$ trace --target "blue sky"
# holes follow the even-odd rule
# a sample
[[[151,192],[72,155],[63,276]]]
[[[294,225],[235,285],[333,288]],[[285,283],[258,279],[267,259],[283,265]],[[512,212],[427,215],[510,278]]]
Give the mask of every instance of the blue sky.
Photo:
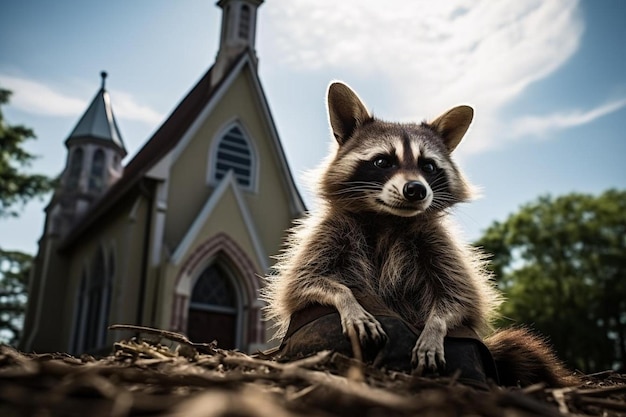
[[[388,120],[417,121],[434,118],[455,104],[471,104],[475,109],[475,122],[456,152],[456,158],[471,181],[482,189],[483,198],[456,209],[457,220],[468,239],[476,239],[487,226],[540,195],[576,192],[598,193],[611,187],[626,188],[626,139],[623,131],[626,109],[626,2],[618,0],[588,1],[564,0],[527,1],[453,0],[438,2],[423,0],[389,0],[384,2],[363,0],[267,0],[260,8],[256,42],[260,75],[293,173],[307,201],[310,195],[302,183],[303,173],[315,167],[326,154],[330,140],[324,104],[325,89],[331,80],[340,79],[354,87],[375,114]],[[99,71],[108,71],[107,86],[130,159],[213,62],[219,41],[220,11],[211,0],[56,1],[29,0],[4,3],[0,15],[0,86],[14,91],[11,104],[2,108],[9,123],[31,126],[39,137],[27,147],[40,157],[31,170],[57,176],[62,171],[66,156],[64,142],[100,86]],[[0,247],[35,253],[43,225],[45,200],[28,203],[19,219],[0,219]]]

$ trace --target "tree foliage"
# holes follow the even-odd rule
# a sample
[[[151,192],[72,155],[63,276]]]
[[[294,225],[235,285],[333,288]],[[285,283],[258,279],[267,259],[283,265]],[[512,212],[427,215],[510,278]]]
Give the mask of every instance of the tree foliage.
[[[598,196],[571,194],[556,198],[545,196],[523,207],[503,222],[494,222],[477,244],[493,255],[491,263],[500,287],[508,299],[502,307],[503,322],[510,325],[511,321],[530,325],[550,338],[559,355],[573,367],[588,372],[616,367],[624,368],[626,357],[626,191],[609,190]]]
[[[41,196],[53,188],[54,182],[48,176],[26,173],[25,169],[31,165],[35,156],[24,149],[24,144],[27,140],[35,138],[34,132],[29,128],[19,125],[11,125],[6,122],[0,108],[0,219],[18,215],[16,208],[19,204],[23,205],[33,198]],[[21,334],[27,299],[27,284],[32,262],[32,257],[25,253],[0,249],[0,343],[7,343],[16,344]],[[0,88],[0,106],[8,104],[11,92],[5,89]]]
[[[29,276],[32,265],[32,256],[18,251],[5,251],[0,248],[0,343],[8,343],[16,346],[21,334],[26,306],[28,281]]]
[[[30,166],[35,156],[24,149],[24,142],[35,137],[34,132],[29,128],[19,125],[14,126],[7,124],[0,108],[0,217],[17,216],[18,213],[14,207],[19,203],[24,204],[33,198],[44,194],[52,189],[53,181],[48,177],[44,175],[25,173],[23,169]],[[8,103],[11,94],[9,90],[0,88],[0,106]]]

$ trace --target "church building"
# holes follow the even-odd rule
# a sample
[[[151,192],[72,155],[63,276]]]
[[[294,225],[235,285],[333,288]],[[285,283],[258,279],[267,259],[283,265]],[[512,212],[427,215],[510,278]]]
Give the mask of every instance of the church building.
[[[258,76],[255,43],[257,11],[263,0],[220,0],[217,4],[222,10],[220,45],[215,62],[128,164],[121,163],[127,152],[105,83],[107,74],[102,73],[102,86],[67,138],[67,161],[58,186],[46,210],[46,220],[33,270],[21,350],[38,352],[61,351],[73,354],[107,352],[118,335],[106,330],[110,324],[134,324],[181,332],[195,342],[218,341],[218,347],[252,351],[265,347],[269,333],[263,320],[258,293],[263,277],[273,265],[272,256],[280,251],[285,232],[304,211],[304,205],[289,168]]]

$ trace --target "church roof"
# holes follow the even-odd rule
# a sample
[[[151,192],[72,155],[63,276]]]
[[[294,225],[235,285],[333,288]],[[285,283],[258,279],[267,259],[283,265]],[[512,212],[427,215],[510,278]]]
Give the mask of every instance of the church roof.
[[[105,88],[106,71],[101,73],[102,81],[102,86],[81,118],[69,136],[67,140],[81,138],[94,138],[112,142],[120,148],[126,150],[112,110],[111,102],[109,94]]]
[[[120,198],[141,181],[153,167],[178,145],[182,138],[184,133],[198,117],[208,103],[219,98],[220,93],[231,83],[234,77],[246,64],[250,65],[251,54],[250,50],[245,50],[230,66],[223,78],[213,86],[211,82],[211,73],[214,67],[208,70],[147,142],[124,168],[123,176],[116,182],[81,220],[65,239],[61,246],[62,250],[72,245],[86,229],[118,202]],[[255,70],[251,72],[264,109],[264,114],[270,125],[286,183],[294,200],[294,210],[300,215],[305,209],[304,203],[296,186],[290,170],[271,115],[257,74]]]
[[[214,68],[210,68],[179,104],[143,147],[125,167],[123,175],[106,193],[66,237],[61,246],[62,250],[74,244],[85,230],[93,224],[113,206],[134,186],[138,184],[154,166],[179,144],[184,132],[190,127],[208,103],[215,99],[219,98],[220,92],[232,82],[233,76],[243,68],[246,63],[250,66],[250,51],[246,50],[233,62],[223,78],[215,85],[211,85],[211,73]],[[285,180],[294,200],[294,209],[300,214],[305,211],[304,203],[295,184],[287,163],[285,154],[281,144],[263,92],[255,70],[251,71],[264,109],[265,116],[270,124]]]

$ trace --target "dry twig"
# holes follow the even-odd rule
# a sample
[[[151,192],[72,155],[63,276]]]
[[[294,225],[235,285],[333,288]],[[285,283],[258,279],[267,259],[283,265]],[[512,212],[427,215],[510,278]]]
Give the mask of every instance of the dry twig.
[[[240,352],[218,349],[215,344],[198,344],[177,333],[136,326],[117,325],[113,329],[130,331],[147,338],[118,341],[114,346],[114,353],[98,360],[88,356],[78,358],[63,354],[24,354],[6,346],[0,346],[0,415],[109,416],[121,417],[139,415],[234,416],[270,417],[367,415],[372,416],[407,416],[430,415],[442,417],[464,415],[500,416],[504,415],[527,416],[589,415],[613,417],[626,416],[626,377],[616,373],[604,373],[586,377],[583,386],[550,390],[539,384],[521,390],[495,387],[485,391],[460,384],[457,378],[426,378],[374,368],[354,359],[326,351],[297,361],[282,363],[262,354],[250,356]],[[167,339],[169,346],[159,344]]]

